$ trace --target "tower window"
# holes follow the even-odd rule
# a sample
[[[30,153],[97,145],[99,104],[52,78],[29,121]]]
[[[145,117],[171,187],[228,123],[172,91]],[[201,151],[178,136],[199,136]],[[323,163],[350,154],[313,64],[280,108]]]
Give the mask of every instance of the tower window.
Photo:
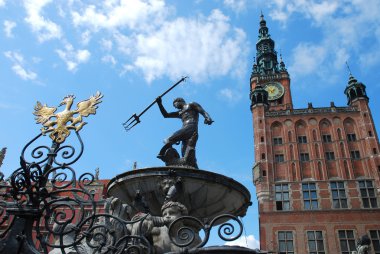
[[[302,186],[303,197],[304,203],[304,209],[307,210],[313,210],[318,209],[318,201],[317,197],[316,184],[314,183],[303,183]]]
[[[352,133],[353,134],[347,134],[347,140],[350,142],[356,141],[356,134]]]
[[[344,186],[344,182],[331,182],[330,184],[332,196],[333,204],[333,208],[348,208],[347,202],[347,198]]]
[[[264,142],[264,137],[262,137],[260,138],[261,142]]]
[[[265,153],[262,153],[261,155],[261,159],[264,160],[265,160]]]
[[[275,162],[278,163],[284,162],[284,155],[282,154],[275,154]]]
[[[307,143],[307,137],[305,136],[298,136],[298,143]]]
[[[322,138],[323,142],[328,143],[332,142],[332,139],[330,134],[326,134],[322,135]]]
[[[353,151],[350,151],[351,157],[351,159],[356,160],[360,159],[360,152],[357,150]]]
[[[361,196],[364,208],[377,208],[377,201],[375,193],[375,188],[374,190],[373,182],[369,180],[363,180],[358,182]]]
[[[294,254],[293,231],[279,231],[278,234],[278,246],[279,253],[288,254]]]
[[[308,244],[309,254],[325,254],[323,239],[322,231],[307,231]]]
[[[371,137],[373,136],[372,131],[368,131],[368,136]]]
[[[375,148],[373,148],[373,154],[377,154],[377,149]]]
[[[310,160],[309,153],[300,153],[300,160],[304,162],[307,161],[309,161]]]
[[[330,151],[325,153],[326,160],[330,160],[329,161],[336,159],[335,158],[334,152]]]
[[[344,254],[350,254],[354,251],[356,251],[356,241],[355,239],[353,230],[339,230],[338,233],[340,243],[341,253]]]
[[[288,210],[290,210],[289,191],[289,189],[288,184],[279,184],[275,185],[275,191],[276,209],[277,211]]]
[[[380,230],[371,230],[369,231],[370,235],[370,238],[372,242],[372,246],[375,254],[376,254],[380,253]]]
[[[273,141],[274,145],[279,145],[283,144],[282,137],[276,137],[272,139],[274,140]]]

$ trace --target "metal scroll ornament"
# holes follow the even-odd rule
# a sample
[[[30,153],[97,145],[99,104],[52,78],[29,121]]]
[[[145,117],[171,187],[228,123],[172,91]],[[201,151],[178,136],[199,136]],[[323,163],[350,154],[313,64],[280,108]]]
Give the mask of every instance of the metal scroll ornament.
[[[49,135],[51,139],[57,143],[63,143],[70,134],[70,129],[74,129],[78,133],[86,123],[82,121],[82,117],[86,117],[92,114],[96,114],[97,104],[101,103],[101,99],[103,96],[99,91],[95,95],[86,100],[79,102],[75,111],[71,109],[75,96],[71,95],[64,97],[59,106],[65,105],[65,109],[61,112],[55,113],[57,111],[57,107],[49,107],[45,104],[43,105],[38,101],[34,109],[34,113],[35,117],[37,123],[41,123],[43,126],[41,130],[44,135],[47,133],[51,132]],[[67,123],[72,122],[69,124]]]

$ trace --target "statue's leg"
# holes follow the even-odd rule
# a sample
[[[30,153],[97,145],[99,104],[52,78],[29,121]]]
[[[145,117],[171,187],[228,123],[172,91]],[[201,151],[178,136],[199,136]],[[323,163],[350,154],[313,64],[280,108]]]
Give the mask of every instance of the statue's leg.
[[[172,146],[172,143],[168,142],[170,143],[166,143],[161,149],[158,155],[157,154],[157,158],[161,158],[164,157],[166,150]]]

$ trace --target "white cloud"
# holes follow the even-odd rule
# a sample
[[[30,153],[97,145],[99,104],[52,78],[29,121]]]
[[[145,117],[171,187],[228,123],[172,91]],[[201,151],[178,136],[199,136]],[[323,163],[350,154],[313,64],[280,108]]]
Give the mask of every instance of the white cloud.
[[[81,43],[84,45],[88,45],[89,41],[90,43],[91,38],[91,34],[89,30],[87,30],[81,34],[81,41],[82,39]]]
[[[61,59],[65,62],[68,70],[72,72],[76,72],[78,64],[86,63],[89,59],[91,55],[91,54],[88,50],[84,49],[80,50],[75,50],[73,46],[71,44],[67,43],[66,43],[64,51],[59,49],[55,51]]]
[[[0,7],[6,6],[5,5],[5,0],[0,0]]]
[[[37,75],[35,72],[25,69],[24,65],[26,64],[24,60],[24,58],[20,53],[11,51],[7,51],[3,54],[13,63],[12,68],[12,69],[15,73],[17,75],[22,79],[25,80],[35,80],[37,79]]]
[[[100,42],[100,44],[104,50],[105,49],[107,51],[108,51],[112,50],[113,44],[114,43],[110,40],[105,39],[103,38]]]
[[[235,103],[241,99],[242,97],[242,96],[241,92],[237,91],[238,90],[233,90],[229,88],[225,88],[219,91],[219,96],[224,99],[231,103]]]
[[[289,71],[294,75],[304,76],[312,73],[317,70],[321,68],[322,64],[326,57],[326,49],[322,46],[315,45],[311,44],[300,44],[292,51],[292,66],[289,67]]]
[[[380,13],[380,5],[378,0],[371,0],[365,1],[361,0],[351,1],[345,0],[341,1],[335,0],[312,0],[308,1],[302,0],[275,0],[271,2],[271,9],[270,14],[271,18],[285,24],[293,14],[298,21],[304,18],[312,21],[313,29],[317,29],[321,32],[320,40],[312,43],[308,42],[300,42],[293,51],[293,65],[289,68],[294,76],[308,74],[318,70],[323,69],[322,73],[326,77],[330,76],[338,70],[344,68],[345,62],[349,59],[359,59],[359,65],[365,69],[380,63],[380,59],[377,54],[369,53],[367,54],[362,52],[380,52],[380,21],[377,14]],[[302,57],[308,57],[303,60]]]
[[[238,13],[246,9],[247,1],[248,0],[224,0],[224,5],[229,8]]]
[[[6,20],[5,20],[3,24],[4,24],[4,32],[6,36],[6,37],[10,38],[14,37],[13,36],[12,30],[16,27],[16,23],[12,21]]]
[[[102,61],[105,63],[111,63],[113,66],[116,65],[117,62],[115,58],[111,55],[107,55],[102,57]]]
[[[48,19],[42,15],[42,11],[45,6],[52,2],[52,0],[24,0],[24,7],[27,13],[25,20],[31,27],[33,32],[37,34],[37,37],[40,42],[42,42],[53,39],[57,39],[61,38],[62,34],[60,26]]]
[[[23,68],[24,67],[18,64],[14,64],[12,67],[12,69],[18,76],[24,80],[35,80],[37,78],[37,74],[35,72],[29,71]]]
[[[201,16],[195,19],[189,19],[179,18],[171,22],[167,22],[158,30],[149,34],[139,34],[137,37],[136,47],[131,53],[137,54],[133,65],[142,71],[145,78],[148,82],[166,75],[173,79],[177,78],[181,76],[188,75],[196,82],[200,82],[205,80],[212,76],[220,76],[239,72],[244,64],[245,55],[247,46],[245,41],[246,37],[242,30],[232,28],[229,23],[228,17],[224,16],[219,10],[214,10],[209,17],[205,17]]]
[[[76,26],[89,26],[96,30],[104,28],[107,29],[114,29],[120,27],[127,27],[133,29],[139,27],[152,26],[150,25],[159,23],[158,21],[162,19],[166,12],[165,1],[163,0],[121,0],[119,1],[101,1],[101,4],[97,5],[88,5],[79,11],[72,11],[71,16],[72,14],[73,21]]]
[[[318,23],[322,22],[324,18],[328,17],[334,13],[338,9],[340,1],[336,0],[328,0],[320,1],[312,0],[308,1],[302,0],[290,0],[286,1],[282,0],[273,0],[270,4],[272,8],[269,14],[273,20],[278,20],[285,23],[288,19],[293,13],[298,12],[303,14],[307,17]]]
[[[243,236],[234,241],[224,243],[226,244],[224,245],[233,246],[237,246],[246,247],[252,249],[258,249],[260,248],[260,244],[258,240],[256,239],[254,235],[248,235],[247,237]]]

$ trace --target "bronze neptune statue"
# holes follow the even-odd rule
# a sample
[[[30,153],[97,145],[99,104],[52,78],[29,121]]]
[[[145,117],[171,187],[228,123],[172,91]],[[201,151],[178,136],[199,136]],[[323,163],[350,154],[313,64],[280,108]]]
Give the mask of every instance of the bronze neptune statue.
[[[183,98],[176,98],[173,102],[173,106],[179,110],[177,111],[168,113],[162,103],[161,97],[157,97],[156,101],[162,114],[166,118],[180,118],[183,124],[181,129],[173,133],[171,136],[164,140],[165,145],[161,149],[157,157],[162,160],[168,165],[180,165],[198,168],[197,166],[195,154],[195,148],[198,137],[198,129],[199,113],[205,118],[204,123],[208,125],[212,125],[213,121],[208,113],[196,102],[186,103]],[[181,152],[182,158],[179,158],[178,152],[171,146],[174,144],[178,144],[181,143]]]

